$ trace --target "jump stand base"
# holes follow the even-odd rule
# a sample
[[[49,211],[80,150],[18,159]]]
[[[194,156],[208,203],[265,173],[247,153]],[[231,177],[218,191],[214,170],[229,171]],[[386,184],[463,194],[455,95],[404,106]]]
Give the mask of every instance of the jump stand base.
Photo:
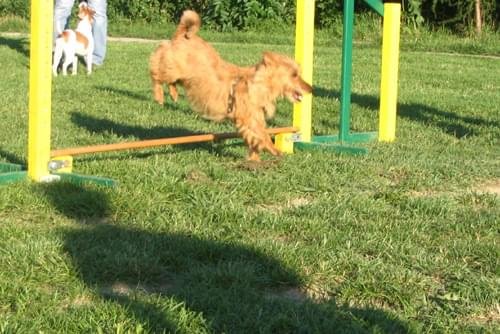
[[[104,186],[112,187],[116,186],[116,182],[113,180],[108,178],[82,175],[73,173],[51,173],[47,179],[47,182],[54,182],[58,181],[67,182],[75,184],[81,184],[90,183],[99,185]],[[28,174],[23,165],[14,164],[6,163],[0,163],[0,185],[13,182],[18,182],[28,180]]]
[[[311,142],[298,142],[294,143],[295,149],[304,151],[309,150],[332,152],[355,154],[364,154],[368,153],[368,149],[363,147],[354,146],[350,144],[356,144],[370,142],[377,138],[377,132],[366,132],[364,133],[351,133],[341,139],[339,135],[321,136],[314,136],[311,138]]]
[[[72,173],[52,173],[60,177],[60,181],[67,182],[75,184],[82,184],[91,183],[96,184],[101,186],[114,187],[117,185],[116,181],[108,178],[93,176],[83,175]]]
[[[27,178],[27,173],[23,166],[22,165],[7,163],[0,163],[0,184],[8,183],[13,182],[19,181]]]

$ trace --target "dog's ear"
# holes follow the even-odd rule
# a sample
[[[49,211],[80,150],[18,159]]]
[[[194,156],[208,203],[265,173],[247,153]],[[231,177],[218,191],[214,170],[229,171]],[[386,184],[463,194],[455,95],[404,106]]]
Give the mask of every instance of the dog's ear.
[[[270,66],[274,64],[275,62],[275,57],[273,53],[267,51],[263,53],[263,59],[262,63],[266,66]]]

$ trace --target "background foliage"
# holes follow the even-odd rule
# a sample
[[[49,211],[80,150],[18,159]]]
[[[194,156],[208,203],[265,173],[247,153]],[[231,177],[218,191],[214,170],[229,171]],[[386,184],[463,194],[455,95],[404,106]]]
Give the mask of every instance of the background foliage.
[[[111,20],[122,18],[152,22],[177,22],[181,12],[188,7],[202,13],[205,25],[213,29],[225,31],[239,29],[255,28],[264,21],[269,21],[277,23],[289,23],[294,22],[295,0],[215,0],[211,1],[205,0],[190,1],[186,0],[108,0],[108,15]],[[457,31],[466,31],[473,26],[475,11],[475,0],[403,0],[404,20],[415,28],[425,23],[430,26],[436,28],[444,26]],[[340,18],[342,11],[342,1],[336,0],[316,0],[317,15],[317,27],[329,28]],[[28,17],[30,1],[22,0],[0,0],[0,16],[11,15]],[[495,0],[481,0],[484,25],[492,29],[498,29],[498,24],[500,20],[500,7]],[[365,12],[369,8],[361,1],[356,1],[356,8],[357,12]]]

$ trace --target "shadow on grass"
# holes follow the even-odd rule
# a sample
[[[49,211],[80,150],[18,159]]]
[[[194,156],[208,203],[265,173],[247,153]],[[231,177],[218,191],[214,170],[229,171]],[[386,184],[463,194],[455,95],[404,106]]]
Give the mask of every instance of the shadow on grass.
[[[381,310],[369,308],[358,308],[336,304],[335,300],[313,300],[300,290],[302,281],[299,274],[278,260],[256,248],[233,241],[219,241],[188,234],[148,231],[140,229],[114,225],[110,224],[110,200],[102,188],[64,183],[40,184],[37,189],[43,193],[63,215],[78,221],[80,225],[61,229],[65,251],[69,255],[82,282],[100,298],[121,308],[133,319],[141,324],[147,332],[201,332],[208,331],[235,333],[354,333],[367,332],[390,333],[408,333],[411,328],[395,316]],[[104,332],[113,331],[115,323],[111,318],[98,319]],[[130,326],[138,325],[131,319]]]
[[[152,97],[143,95],[135,92],[110,86],[95,86],[96,89],[105,92],[110,92],[114,94],[120,95],[128,98],[132,98],[141,101],[152,101]]]
[[[95,224],[65,231],[65,250],[70,255],[83,282],[105,300],[116,303],[129,312],[131,318],[136,319],[150,332],[192,332],[204,327],[214,332],[243,333],[357,333],[361,332],[404,333],[409,331],[408,325],[382,310],[355,308],[336,304],[334,300],[319,302],[311,299],[300,291],[301,280],[298,274],[277,260],[259,250],[234,242],[223,242],[186,234],[170,233],[154,233],[147,231],[104,224]],[[187,313],[178,308],[181,304]]]
[[[93,223],[102,221],[110,212],[109,198],[105,192],[99,187],[90,185],[75,184],[67,182],[53,182],[49,183],[40,183],[36,185],[36,189],[47,197],[56,209],[67,217],[76,220],[81,223]]]
[[[101,86],[94,86],[98,90],[106,92],[110,92],[114,94],[120,95],[126,98],[130,98],[135,99],[141,101],[145,101],[157,104],[156,103],[153,98],[152,92],[148,92],[148,94],[144,95],[139,93],[128,90],[110,86]],[[183,96],[183,91],[182,87],[179,87],[179,98],[185,100],[183,101],[187,103],[175,102],[170,98],[168,94],[165,95],[164,109],[175,110],[175,112],[180,112],[194,116],[197,114],[192,110],[190,108]]]
[[[200,134],[204,134],[202,132],[194,131],[183,128],[173,127],[159,127],[147,128],[136,125],[131,125],[120,123],[104,118],[97,118],[86,114],[75,112],[71,112],[71,121],[76,125],[87,130],[87,131],[95,133],[112,133],[122,137],[133,137],[142,140],[154,139],[171,137],[188,136]]]
[[[459,139],[477,135],[478,129],[475,128],[481,126],[494,127],[500,127],[500,122],[486,120],[476,117],[463,116],[450,111],[443,111],[436,108],[417,103],[411,103],[409,104],[397,104],[398,116],[406,118],[413,121],[439,128],[448,135],[454,136]],[[352,103],[356,104],[362,107],[373,110],[378,112],[379,106],[379,98],[372,96],[352,93],[351,98]],[[314,92],[315,96],[327,98],[340,98],[340,92],[319,87],[315,87]],[[337,127],[337,123],[333,126],[330,122],[324,121],[324,125],[329,127]]]
[[[28,59],[29,55],[29,39],[27,38],[9,38],[1,37],[0,35],[0,46],[5,45],[11,49],[21,54]]]
[[[206,134],[207,132],[192,131],[184,128],[172,127],[161,127],[147,128],[135,125],[122,124],[103,118],[96,118],[92,116],[76,112],[72,112],[71,115],[71,121],[78,126],[85,129],[90,132],[99,133],[113,133],[121,137],[135,137],[131,141],[136,139],[143,140],[188,136]],[[232,154],[224,151],[222,146],[220,145],[208,143],[196,143],[190,144],[174,145],[174,150],[191,150],[195,148],[200,148],[215,154],[226,156],[230,155],[233,156]]]
[[[26,165],[27,164],[25,159],[23,158],[18,157],[17,155],[7,151],[0,149],[0,158],[2,158],[2,160],[6,160],[6,162],[14,164],[22,165]]]

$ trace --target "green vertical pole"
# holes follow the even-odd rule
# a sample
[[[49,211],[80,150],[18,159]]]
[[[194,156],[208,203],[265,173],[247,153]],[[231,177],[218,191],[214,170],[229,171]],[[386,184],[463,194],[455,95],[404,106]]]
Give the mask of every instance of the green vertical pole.
[[[351,96],[352,63],[352,54],[354,14],[354,0],[344,0],[343,19],[343,32],[342,55],[341,89],[341,109],[340,118],[339,141],[344,141],[348,140],[350,128],[350,118]]]

